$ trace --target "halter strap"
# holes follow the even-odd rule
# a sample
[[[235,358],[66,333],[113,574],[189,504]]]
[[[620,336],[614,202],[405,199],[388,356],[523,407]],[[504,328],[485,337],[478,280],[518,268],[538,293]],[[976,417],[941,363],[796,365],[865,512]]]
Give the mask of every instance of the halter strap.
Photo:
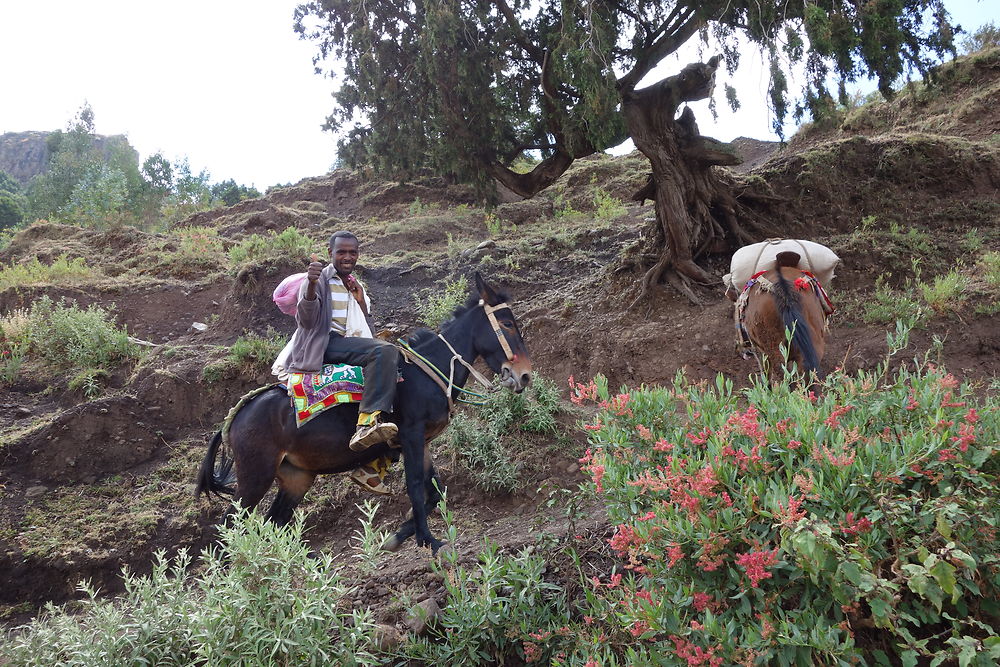
[[[460,398],[456,399],[460,402],[473,405],[480,405],[484,403],[485,396],[455,385],[454,381],[456,361],[465,367],[473,378],[490,393],[497,391],[498,387],[466,361],[443,335],[438,332],[437,337],[444,343],[452,355],[449,361],[449,372],[447,376],[431,362],[418,353],[401,338],[396,342],[406,361],[414,364],[434,380],[447,396],[450,414],[454,408],[452,392],[456,390],[462,394],[473,396],[480,400],[472,400]],[[482,306],[508,361],[513,361],[514,355],[494,314],[495,311],[511,307],[505,302],[492,306],[481,300],[478,305]]]
[[[504,352],[508,361],[514,361],[514,355],[510,346],[494,314],[495,311],[510,307],[505,301],[495,306],[491,306],[481,299],[479,303],[483,308],[498,340],[500,345]]]

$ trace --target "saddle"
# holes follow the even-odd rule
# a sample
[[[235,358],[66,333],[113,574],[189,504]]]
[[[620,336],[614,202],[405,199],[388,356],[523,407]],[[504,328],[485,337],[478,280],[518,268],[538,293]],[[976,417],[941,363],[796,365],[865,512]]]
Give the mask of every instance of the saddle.
[[[343,364],[325,364],[319,373],[290,373],[287,380],[287,389],[295,415],[298,428],[325,410],[336,405],[360,402],[363,394],[364,380],[362,367]]]

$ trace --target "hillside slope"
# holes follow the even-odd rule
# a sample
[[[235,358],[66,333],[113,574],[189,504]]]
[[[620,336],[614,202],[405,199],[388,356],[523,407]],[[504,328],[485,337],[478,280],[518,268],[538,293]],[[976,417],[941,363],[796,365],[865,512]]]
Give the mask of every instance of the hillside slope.
[[[0,390],[0,570],[5,573],[0,601],[10,618],[19,618],[46,600],[67,600],[84,577],[115,591],[121,565],[145,572],[154,549],[204,546],[223,506],[190,498],[194,474],[209,435],[238,396],[268,379],[266,362],[227,370],[221,378],[205,375],[247,331],[264,338],[288,337],[295,325],[270,302],[271,291],[284,276],[303,268],[307,258],[234,260],[231,251],[257,234],[263,243],[289,228],[308,238],[319,253],[331,232],[348,227],[363,240],[360,274],[374,296],[376,325],[402,334],[418,325],[427,294],[477,270],[511,291],[536,371],[564,388],[568,376],[608,375],[611,384],[664,383],[682,369],[695,379],[711,379],[721,373],[743,386],[756,367],[735,355],[730,305],[719,288],[704,288],[705,306],[696,306],[664,287],[654,300],[629,310],[651,207],[623,203],[644,183],[647,167],[641,155],[598,156],[578,161],[560,182],[534,199],[482,210],[468,189],[434,180],[399,185],[342,169],[228,208],[197,214],[166,234],[118,228],[95,230],[43,222],[23,231],[0,254],[0,264],[9,268],[83,258],[88,268],[71,271],[54,280],[26,274],[13,285],[0,281],[0,311],[7,319],[46,296],[105,307],[149,350],[136,366],[112,374],[93,401],[37,368]],[[945,65],[935,85],[903,93],[896,101],[853,110],[836,126],[811,129],[747,173],[734,176],[743,202],[767,234],[808,238],[830,245],[844,260],[830,291],[840,310],[830,323],[829,365],[868,369],[880,361],[894,316],[916,317],[921,326],[910,347],[917,354],[941,339],[940,359],[959,377],[994,383],[1000,366],[996,272],[989,253],[1000,248],[1000,106],[991,103],[1000,88],[1000,50]],[[532,542],[538,524],[550,531],[564,530],[565,507],[545,505],[556,488],[571,488],[582,479],[576,461],[584,439],[566,412],[563,438],[539,438],[516,454],[527,462],[515,493],[488,493],[478,488],[454,448],[439,440],[438,455],[463,540],[463,556],[472,559],[484,534],[508,549]],[[335,478],[309,493],[311,542],[349,561],[349,536],[357,528],[359,492]],[[401,588],[423,597],[439,592],[422,552],[409,546],[388,559],[381,574],[363,587],[364,601],[385,605]],[[403,516],[408,503],[397,495],[382,515],[390,523]],[[703,258],[717,276],[727,271],[727,256]],[[606,531],[599,514],[585,526],[597,540]]]

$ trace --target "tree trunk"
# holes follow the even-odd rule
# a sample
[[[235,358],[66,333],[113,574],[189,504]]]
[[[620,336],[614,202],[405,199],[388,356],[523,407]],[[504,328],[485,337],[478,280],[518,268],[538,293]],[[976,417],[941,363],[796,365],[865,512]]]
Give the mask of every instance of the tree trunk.
[[[634,305],[648,296],[664,278],[695,303],[700,303],[689,283],[711,285],[718,282],[695,263],[695,259],[707,251],[722,251],[727,240],[743,242],[748,238],[741,230],[735,216],[735,200],[728,188],[713,171],[712,166],[740,163],[735,155],[722,149],[722,144],[699,133],[690,108],[675,119],[677,108],[683,102],[704,99],[711,94],[719,58],[714,56],[708,63],[694,63],[684,68],[681,73],[638,91],[622,91],[625,121],[635,145],[650,161],[652,172],[649,184],[636,194],[636,199],[654,199],[657,229],[649,240],[658,259],[644,274]]]

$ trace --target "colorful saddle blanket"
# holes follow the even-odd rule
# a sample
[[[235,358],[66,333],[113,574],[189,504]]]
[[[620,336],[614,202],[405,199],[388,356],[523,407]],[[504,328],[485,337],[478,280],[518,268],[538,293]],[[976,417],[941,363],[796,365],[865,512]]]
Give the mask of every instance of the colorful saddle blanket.
[[[360,402],[362,398],[364,379],[361,367],[341,364],[325,364],[320,373],[290,373],[287,380],[288,391],[296,418],[298,428],[328,408],[339,404]]]

